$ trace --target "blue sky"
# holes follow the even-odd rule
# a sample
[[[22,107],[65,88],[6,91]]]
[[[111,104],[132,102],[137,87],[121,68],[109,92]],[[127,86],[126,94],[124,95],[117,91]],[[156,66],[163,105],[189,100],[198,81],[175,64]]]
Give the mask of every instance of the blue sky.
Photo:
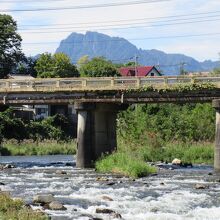
[[[79,32],[83,33],[88,30],[101,32],[113,36],[124,37],[134,44],[139,48],[146,49],[155,49],[162,50],[167,53],[180,53],[191,56],[201,61],[209,59],[214,60],[219,60],[220,44],[220,0],[169,0],[150,3],[103,8],[81,9],[76,10],[24,12],[6,12],[12,15],[18,24],[19,32],[23,39],[23,50],[28,55],[34,55],[48,51],[53,53],[61,40],[65,38],[72,32]],[[40,0],[36,1],[32,0],[8,0],[7,4],[0,1],[0,10],[8,10],[17,9],[59,7],[68,7],[82,5],[104,4],[99,0],[82,1],[78,0],[44,1]],[[48,32],[47,27],[36,27],[32,25],[72,24],[68,30],[62,29],[49,30],[53,33],[34,33],[40,28],[44,28],[40,32]],[[121,24],[127,24],[121,29],[117,29],[105,25],[115,25],[117,20]],[[135,0],[123,0],[119,1],[113,0],[108,0],[103,3],[122,2],[127,2]],[[200,35],[215,34],[217,35],[190,37],[188,35]],[[64,28],[68,26],[57,25],[56,28]],[[120,20],[130,20],[123,22]],[[184,37],[176,37],[178,36],[186,36]],[[24,29],[30,29],[25,31]]]

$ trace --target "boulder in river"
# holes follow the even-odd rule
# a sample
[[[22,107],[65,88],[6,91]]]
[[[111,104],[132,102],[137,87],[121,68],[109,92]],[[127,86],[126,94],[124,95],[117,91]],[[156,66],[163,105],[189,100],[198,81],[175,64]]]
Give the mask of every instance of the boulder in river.
[[[93,215],[86,214],[82,214],[82,215],[79,216],[81,217],[86,217],[86,219],[89,218],[89,220],[103,220],[103,219],[95,217],[91,216]],[[83,219],[84,219],[85,218],[83,218]]]
[[[102,196],[102,200],[110,201],[114,201],[113,200],[111,197],[107,196]]]
[[[175,158],[172,162],[173,165],[181,165],[182,163],[183,162],[179,159]]]
[[[55,201],[55,199],[53,195],[51,194],[40,194],[42,195],[37,195],[33,197],[33,203],[37,203],[44,204],[50,203],[54,201]]]
[[[96,213],[105,214],[109,214],[114,218],[122,218],[122,216],[118,213],[110,209],[102,208],[97,208],[96,211]]]
[[[109,181],[109,179],[105,177],[98,177],[97,176],[96,181],[100,181],[105,182]]]
[[[15,166],[11,164],[0,164],[0,170],[8,169],[15,168]]]
[[[12,194],[8,191],[2,191],[0,188],[0,193],[1,195],[10,196]]]
[[[54,210],[66,210],[66,207],[62,206],[64,205],[58,201],[51,201],[53,202],[49,203],[49,209]]]
[[[62,170],[58,170],[57,169],[56,174],[61,175],[66,175],[68,173],[66,171]]]
[[[195,189],[207,189],[209,187],[206,185],[197,183],[195,186]]]

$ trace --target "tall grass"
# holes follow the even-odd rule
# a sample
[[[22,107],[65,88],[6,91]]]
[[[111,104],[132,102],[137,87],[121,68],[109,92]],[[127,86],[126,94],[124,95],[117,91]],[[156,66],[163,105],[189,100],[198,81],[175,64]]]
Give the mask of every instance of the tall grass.
[[[138,160],[136,159],[131,155],[121,152],[115,152],[113,154],[101,159],[100,160],[96,162],[96,168],[98,172],[105,172],[121,174],[125,176],[128,176],[136,178],[145,176],[149,174],[154,173],[156,172],[156,168],[152,167],[147,164],[142,160]]]
[[[55,141],[57,140],[46,140],[39,142],[34,142],[30,140],[26,140],[21,142],[19,142],[15,140],[8,140],[10,141],[6,141],[3,143],[3,147],[0,147],[0,153],[3,155],[21,156],[40,155],[52,155],[63,154],[67,155],[69,154],[71,155],[76,153],[76,141],[60,142]]]
[[[148,140],[141,142],[136,142],[129,140],[119,138],[118,145],[118,151],[114,153],[103,158],[96,162],[96,168],[98,172],[106,172],[117,173],[135,178],[145,176],[156,171],[155,167],[148,166],[146,162],[153,162],[157,161],[170,162],[175,158],[179,158],[185,163],[192,163],[201,164],[199,163],[213,164],[214,152],[214,145],[208,142],[206,143],[195,143],[173,142],[161,142],[161,140]]]
[[[125,152],[129,152],[145,161],[156,161],[171,162],[175,158],[180,158],[183,162],[187,163],[191,163],[200,164],[200,163],[213,164],[214,158],[214,144],[209,142],[187,142],[189,143],[181,142],[174,142],[156,141],[156,143],[148,140],[144,143],[136,143],[119,138],[119,151]]]
[[[33,211],[32,209],[25,207],[24,202],[21,200],[17,199],[13,199],[11,198],[7,195],[3,193],[0,193],[0,219],[3,220],[49,220],[48,216],[47,216],[41,212]]]

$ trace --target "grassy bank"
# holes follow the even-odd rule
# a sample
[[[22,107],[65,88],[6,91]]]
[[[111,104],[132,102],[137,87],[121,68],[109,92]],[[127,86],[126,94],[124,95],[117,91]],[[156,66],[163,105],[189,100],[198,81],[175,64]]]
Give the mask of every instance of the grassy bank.
[[[144,104],[142,105],[131,106],[125,111],[123,111],[118,114],[117,126],[118,142],[118,149],[117,153],[106,157],[96,163],[97,170],[103,172],[113,172],[117,171],[130,176],[141,176],[144,174],[149,173],[152,171],[147,172],[146,166],[141,166],[147,162],[163,161],[161,162],[172,162],[173,159],[178,158],[184,163],[201,164],[199,163],[213,164],[214,151],[215,125],[215,112],[210,104]]]
[[[152,173],[156,173],[156,168],[148,165],[142,160],[138,160],[134,158],[131,154],[123,152],[115,152],[113,154],[101,159],[100,160],[96,162],[96,168],[98,172],[111,173],[122,174],[122,175],[131,177],[136,178],[146,176]]]
[[[54,140],[46,140],[39,142],[34,142],[30,140],[26,140],[21,142],[17,142],[16,140],[11,140],[7,141],[4,141],[0,150],[1,155],[5,156],[7,155],[18,156],[22,156],[27,155],[25,156],[38,155],[51,155],[64,154],[68,155],[69,154],[71,155],[76,153],[76,143],[75,141],[63,142],[58,142]]]
[[[151,162],[156,161],[171,162],[175,158],[180,158],[183,162],[188,163],[200,164],[202,163],[209,164],[213,164],[214,156],[214,144],[209,142],[187,142],[189,143],[181,142],[155,142],[155,140],[152,142],[148,141],[147,143],[136,143],[119,138],[119,152],[129,153],[134,155],[134,157],[146,161]]]
[[[0,196],[0,219],[3,220],[44,220],[48,220],[49,218],[44,214],[40,212],[34,211],[30,208],[26,207],[25,206],[23,201],[18,199],[13,199],[11,198],[7,195],[3,193],[1,193]]]
[[[185,163],[199,164],[202,163],[209,164],[213,164],[214,150],[214,144],[210,143],[185,143],[181,142],[163,143],[135,143],[131,141],[127,141],[119,138],[118,151],[114,153],[103,158],[96,162],[96,168],[98,172],[102,172],[107,173],[109,172],[122,174],[126,176],[134,177],[134,178],[148,175],[148,174],[156,172],[156,169],[147,165],[146,162],[153,162],[157,161],[170,162],[175,158],[181,159]]]

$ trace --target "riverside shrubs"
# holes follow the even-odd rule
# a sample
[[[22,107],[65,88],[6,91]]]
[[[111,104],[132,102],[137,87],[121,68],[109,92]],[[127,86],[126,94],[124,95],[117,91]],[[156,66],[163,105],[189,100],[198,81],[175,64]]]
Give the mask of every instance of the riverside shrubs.
[[[69,141],[65,141],[49,140],[43,140],[39,142],[35,142],[31,140],[23,140],[21,144],[16,140],[15,139],[11,139],[4,142],[3,143],[3,147],[0,148],[0,152],[2,156],[10,156],[8,155],[15,156],[24,156],[39,155],[37,156],[46,155],[56,155],[60,154],[67,155],[72,155],[76,154],[76,144],[75,140]]]
[[[64,116],[59,114],[42,120],[36,121],[23,121],[22,119],[13,117],[13,113],[11,109],[9,109],[4,112],[0,112],[0,142],[2,146],[0,148],[0,155],[38,155],[71,154],[75,154],[76,150],[76,142],[72,141],[74,132],[73,126],[68,119]]]
[[[117,152],[102,159],[96,163],[96,169],[101,172],[115,172],[134,177],[140,177],[153,171],[146,164],[147,161],[152,162],[157,161],[170,162],[175,158],[179,158],[185,163],[203,163],[212,164],[213,162],[214,150],[213,143],[215,135],[215,112],[210,104],[154,104],[132,106],[123,112],[119,113],[118,122],[118,148]]]
[[[45,139],[50,139],[60,141],[67,140],[73,135],[69,132],[73,130],[72,125],[66,117],[58,114],[54,116],[46,118],[47,119],[36,121],[23,121],[22,119],[13,117],[13,113],[11,109],[9,109],[4,112],[0,112],[0,140],[7,139],[5,140],[15,139],[19,142],[25,139],[30,139],[36,141],[41,141]]]
[[[146,176],[152,173],[156,173],[156,169],[157,168],[150,166],[142,160],[138,160],[131,155],[121,152],[116,152],[96,162],[96,168],[98,172],[104,172],[121,174],[125,176],[129,176],[135,178]]]

